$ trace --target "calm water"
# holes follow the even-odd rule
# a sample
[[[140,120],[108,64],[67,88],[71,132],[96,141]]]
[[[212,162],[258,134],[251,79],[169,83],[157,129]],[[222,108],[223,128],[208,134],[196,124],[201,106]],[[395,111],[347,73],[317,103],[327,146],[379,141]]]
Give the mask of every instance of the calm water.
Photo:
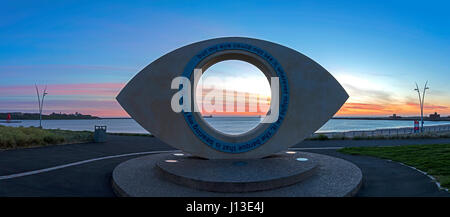
[[[139,133],[147,133],[147,131],[145,130],[132,119],[100,119],[96,120],[43,120],[43,127],[50,129],[83,130],[93,131],[95,125],[107,125],[107,132]],[[359,130],[369,130],[387,128],[413,127],[413,121],[372,120],[354,120],[332,119],[316,132],[333,132]],[[220,131],[231,134],[237,134],[248,131],[250,129],[255,127],[260,121],[258,117],[214,117],[212,118],[205,118],[206,121]],[[39,126],[39,120],[24,120],[20,123],[0,123],[0,124],[10,126]],[[448,121],[425,121],[425,126],[446,124],[450,124]]]

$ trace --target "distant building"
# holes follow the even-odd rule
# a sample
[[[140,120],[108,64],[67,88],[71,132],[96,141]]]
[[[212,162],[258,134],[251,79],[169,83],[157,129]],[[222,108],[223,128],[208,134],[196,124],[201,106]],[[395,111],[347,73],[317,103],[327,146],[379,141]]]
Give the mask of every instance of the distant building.
[[[389,118],[396,119],[401,118],[401,116],[397,116],[396,114],[391,115],[393,116],[389,116]]]
[[[434,114],[430,114],[429,117],[429,118],[433,120],[436,119],[440,119],[440,113],[439,115],[436,111]]]

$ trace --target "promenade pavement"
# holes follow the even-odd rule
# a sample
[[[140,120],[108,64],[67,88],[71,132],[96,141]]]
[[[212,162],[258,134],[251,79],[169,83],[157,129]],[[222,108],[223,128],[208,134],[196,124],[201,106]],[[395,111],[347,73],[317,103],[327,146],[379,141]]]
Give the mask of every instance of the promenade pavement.
[[[155,138],[139,136],[117,136],[109,135],[107,143],[93,143],[73,144],[0,151],[0,196],[70,196],[93,197],[115,197],[111,187],[111,173],[117,165],[129,159],[156,151],[166,151],[174,149]],[[335,151],[341,147],[374,146],[385,146],[398,145],[450,143],[450,139],[413,139],[409,140],[350,140],[304,141],[294,147],[303,151],[324,154],[345,159],[360,167],[364,176],[362,188],[356,196],[450,196],[450,193],[440,190],[430,178],[420,172],[398,163],[371,157],[346,155]]]

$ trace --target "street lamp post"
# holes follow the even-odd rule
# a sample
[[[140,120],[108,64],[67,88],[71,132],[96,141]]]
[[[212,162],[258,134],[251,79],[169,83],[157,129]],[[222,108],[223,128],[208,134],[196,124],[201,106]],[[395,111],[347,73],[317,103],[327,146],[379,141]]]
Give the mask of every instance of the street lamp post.
[[[40,99],[39,91],[37,85],[35,84],[36,91],[37,93],[39,109],[39,127],[42,128],[42,113],[44,100],[45,96],[49,93],[46,92],[47,88],[47,87],[46,85],[42,95],[42,99]]]
[[[416,90],[418,93],[420,106],[421,112],[421,132],[423,132],[423,127],[424,123],[423,118],[423,113],[424,99],[426,90],[430,88],[427,87],[428,80],[425,84],[424,89],[421,97],[419,86],[418,88],[417,82],[416,85],[416,89],[413,90]]]

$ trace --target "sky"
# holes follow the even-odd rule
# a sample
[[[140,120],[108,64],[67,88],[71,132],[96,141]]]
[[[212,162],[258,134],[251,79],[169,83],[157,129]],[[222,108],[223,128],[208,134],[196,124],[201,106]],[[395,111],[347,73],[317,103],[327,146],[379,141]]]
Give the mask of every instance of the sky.
[[[251,37],[271,41],[295,49],[316,61],[331,73],[351,96],[336,115],[341,116],[386,116],[394,113],[407,116],[419,115],[418,96],[414,89],[417,81],[421,89],[428,79],[429,88],[425,101],[425,114],[436,112],[450,116],[450,20],[450,2],[446,1],[294,1],[201,1],[101,1],[2,1],[0,9],[0,112],[37,112],[38,108],[34,87],[35,83],[42,89],[47,85],[48,94],[45,100],[44,113],[56,112],[89,114],[104,117],[124,117],[129,116],[114,99],[117,94],[136,73],[159,57],[177,48],[191,43],[216,37],[235,36]],[[232,69],[223,70],[229,78],[233,74]]]
[[[201,76],[196,89],[196,94],[197,105],[201,114],[206,116],[210,115],[217,116],[265,116],[269,110],[271,97],[271,89],[269,81],[265,75],[255,66],[246,62],[238,60],[227,60],[215,64],[208,68]]]

